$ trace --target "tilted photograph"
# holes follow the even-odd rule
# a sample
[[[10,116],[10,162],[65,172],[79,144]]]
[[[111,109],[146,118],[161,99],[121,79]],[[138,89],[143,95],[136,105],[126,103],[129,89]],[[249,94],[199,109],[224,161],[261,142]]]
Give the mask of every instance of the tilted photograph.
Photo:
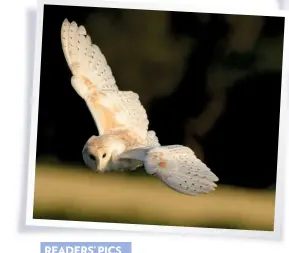
[[[46,220],[93,222],[96,229],[98,223],[113,223],[243,230],[274,231],[275,200],[278,150],[284,28],[284,17],[131,9],[50,5],[44,5],[41,47],[40,79],[36,82],[39,87],[35,167],[33,206],[33,220]]]

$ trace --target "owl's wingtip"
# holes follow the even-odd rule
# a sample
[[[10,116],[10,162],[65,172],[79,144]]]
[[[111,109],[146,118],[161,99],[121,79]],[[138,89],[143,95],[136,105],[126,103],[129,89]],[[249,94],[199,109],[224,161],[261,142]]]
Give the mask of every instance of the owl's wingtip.
[[[69,24],[69,21],[66,17],[63,22],[63,25],[68,24]]]

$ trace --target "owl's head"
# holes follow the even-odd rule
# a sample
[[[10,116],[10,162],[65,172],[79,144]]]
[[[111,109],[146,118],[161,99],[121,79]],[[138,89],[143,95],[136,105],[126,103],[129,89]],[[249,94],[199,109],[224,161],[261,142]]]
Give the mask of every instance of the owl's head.
[[[109,164],[116,155],[119,154],[119,146],[114,139],[106,137],[107,136],[93,136],[88,139],[82,151],[82,153],[83,159],[86,165],[91,169],[96,172],[103,172],[107,170]]]

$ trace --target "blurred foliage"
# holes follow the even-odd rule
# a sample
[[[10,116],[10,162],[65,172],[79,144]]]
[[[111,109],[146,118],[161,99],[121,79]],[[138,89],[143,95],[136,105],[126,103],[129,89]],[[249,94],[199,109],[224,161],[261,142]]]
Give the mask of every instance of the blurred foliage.
[[[113,13],[114,12],[93,13],[88,17],[86,27],[93,41],[97,41],[97,43],[106,57],[112,69],[117,81],[119,87],[123,90],[133,90],[140,95],[140,99],[146,108],[148,108],[148,103],[154,98],[168,96],[175,90],[185,72],[186,60],[192,49],[194,40],[192,38],[183,36],[178,38],[174,37],[170,28],[170,12],[165,12],[143,11],[137,12],[134,10],[121,10],[121,12]],[[115,21],[115,14],[120,14],[117,19]]]
[[[269,190],[261,190],[245,189],[221,185],[212,193],[195,197],[186,195],[176,192],[169,188],[158,179],[145,174],[133,173],[119,173],[97,174],[83,167],[59,166],[37,164],[36,176],[34,208],[34,218],[42,219],[67,220],[122,223],[181,226],[258,230],[273,231],[274,222],[274,211],[275,191]]]

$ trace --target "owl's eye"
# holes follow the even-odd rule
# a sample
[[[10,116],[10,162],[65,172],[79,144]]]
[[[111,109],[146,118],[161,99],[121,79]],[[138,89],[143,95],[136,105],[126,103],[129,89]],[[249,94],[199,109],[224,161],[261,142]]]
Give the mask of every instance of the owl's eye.
[[[106,153],[105,152],[102,156],[102,158],[105,158],[106,157]]]
[[[89,153],[89,158],[94,161],[96,160],[94,155],[90,154]]]

